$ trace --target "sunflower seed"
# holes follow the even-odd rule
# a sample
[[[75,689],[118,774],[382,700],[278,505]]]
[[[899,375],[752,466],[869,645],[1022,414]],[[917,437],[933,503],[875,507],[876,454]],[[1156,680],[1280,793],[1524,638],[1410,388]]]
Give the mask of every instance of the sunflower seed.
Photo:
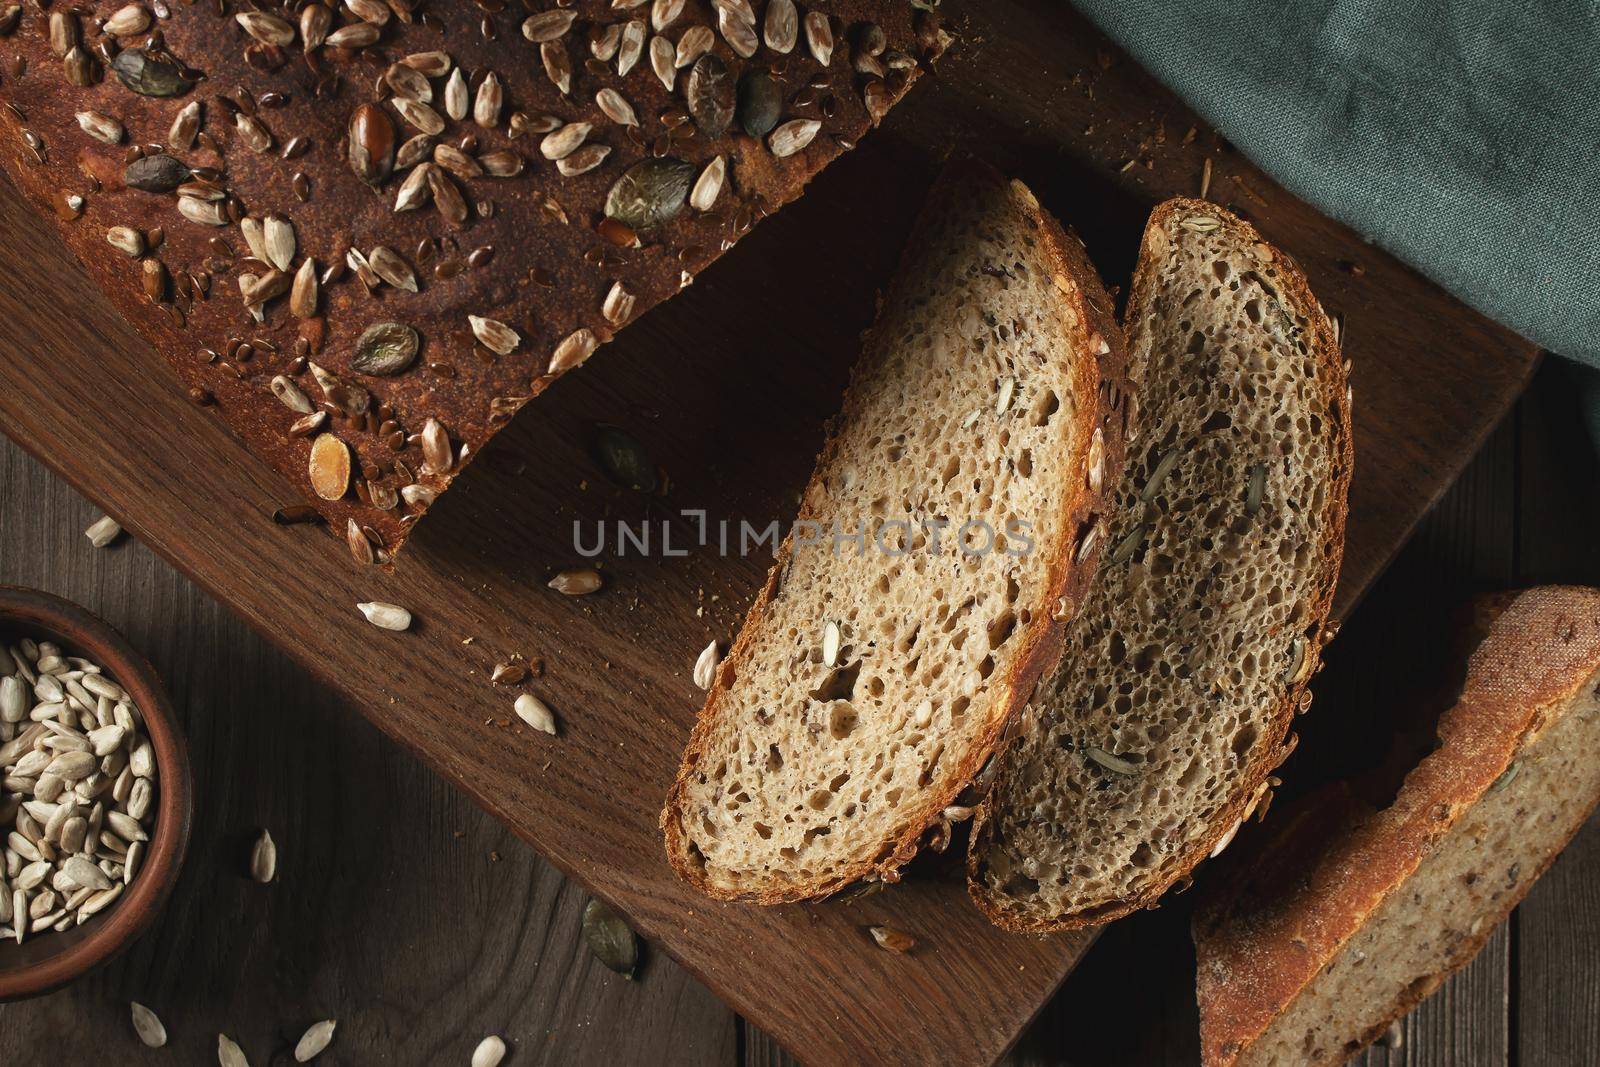
[[[277,865],[277,848],[268,830],[262,829],[252,847],[249,859],[248,870],[250,877],[259,884],[271,883],[275,878]]]
[[[446,127],[444,119],[428,104],[401,97],[394,97],[391,101],[403,120],[423,133],[433,136],[443,133]]]
[[[806,14],[804,21],[805,34],[808,48],[813,58],[825,68],[830,65],[834,47],[834,37],[830,20],[824,12],[812,11]]]
[[[588,144],[578,149],[568,156],[557,161],[557,169],[563,177],[574,177],[588,172],[599,166],[611,152],[609,146],[597,144]]]
[[[568,570],[560,572],[547,583],[548,587],[568,596],[578,596],[590,594],[599,590],[602,585],[602,579],[597,570],[591,569]]]
[[[95,139],[104,143],[114,145],[120,143],[124,135],[124,129],[121,123],[96,111],[77,112],[76,119],[81,129]]]
[[[1140,502],[1148,504],[1154,500],[1162,483],[1176,465],[1180,455],[1179,450],[1171,449],[1161,456],[1140,494]]]
[[[875,942],[878,946],[887,950],[902,954],[910,952],[916,946],[916,939],[910,934],[896,928],[880,925],[869,927],[869,932]]]
[[[520,343],[520,336],[516,330],[502,322],[484,317],[469,315],[469,323],[474,335],[481,344],[500,355],[508,355],[516,349]]]
[[[397,97],[402,97],[425,104],[431,104],[433,100],[432,86],[425,75],[406,64],[397,62],[390,65],[384,75],[384,82]]]
[[[618,91],[606,86],[597,92],[596,103],[603,113],[615,123],[626,126],[637,126],[639,123],[634,109]]]
[[[749,23],[735,13],[731,6],[717,5],[718,30],[731,49],[742,58],[748,59],[754,56],[759,47],[760,42],[753,23]]]
[[[130,1002],[132,1023],[138,1037],[143,1044],[151,1048],[161,1048],[166,1044],[167,1034],[164,1026],[158,1016],[149,1008],[137,1002]]]
[[[103,516],[86,529],[85,535],[95,548],[105,548],[115,541],[121,534],[122,529],[118,523],[108,516]]]
[[[1248,475],[1245,508],[1246,515],[1253,516],[1259,511],[1263,501],[1267,471],[1266,464],[1257,462],[1250,466]]]
[[[364,566],[374,565],[377,561],[374,544],[360,525],[353,519],[348,519],[345,532],[347,546],[356,562]]]
[[[249,1067],[249,1062],[239,1045],[226,1035],[218,1033],[217,1056],[220,1067]]]
[[[412,622],[412,615],[408,610],[395,604],[380,602],[366,602],[356,605],[371,624],[380,628],[395,631],[406,631]]]
[[[120,8],[104,21],[102,29],[105,33],[118,37],[139,35],[149,28],[151,21],[149,14],[142,4],[130,3]]]
[[[429,418],[424,425],[421,436],[421,446],[423,454],[423,469],[425,473],[440,475],[447,474],[454,465],[454,461],[449,433],[440,421],[435,418]]]
[[[385,246],[376,246],[367,256],[368,262],[374,271],[384,281],[396,288],[415,293],[419,290],[414,271],[397,253]]]
[[[617,52],[617,72],[619,77],[625,77],[643,55],[647,34],[647,26],[643,20],[633,20],[626,24],[622,31]]]
[[[427,168],[426,181],[434,203],[441,216],[456,226],[461,226],[466,222],[468,215],[467,205],[455,181],[442,168],[432,166]]]
[[[450,75],[443,92],[443,105],[446,113],[452,120],[459,121],[466,117],[469,106],[469,88],[460,68],[456,68]]]
[[[333,19],[332,11],[325,5],[318,3],[311,3],[303,9],[300,16],[300,29],[303,48],[308,54],[324,44]]]
[[[582,920],[582,931],[591,952],[602,964],[631,981],[637,972],[639,953],[638,937],[613,911],[600,901],[591,899],[586,906]]]
[[[230,222],[223,202],[209,201],[182,196],[177,202],[180,213],[188,220],[204,225],[225,226]]]
[[[337,1022],[331,1019],[317,1022],[307,1029],[296,1044],[293,1055],[296,1063],[307,1063],[327,1049],[332,1041]]]
[[[767,46],[774,51],[784,55],[792,51],[798,41],[798,13],[794,0],[769,0],[764,22],[763,35]]]
[[[168,147],[174,151],[188,151],[194,144],[201,125],[202,105],[200,101],[196,100],[188,103],[179,111],[169,129],[168,138]]]
[[[591,329],[581,328],[566,337],[556,348],[546,372],[553,375],[563,373],[584,363],[598,346],[599,340]]]
[[[1086,746],[1083,751],[1086,757],[1103,768],[1119,775],[1134,775],[1140,773],[1137,765],[1113,755],[1105,750],[1094,746]]]
[[[575,122],[566,125],[544,137],[540,146],[541,153],[546,159],[559,160],[568,156],[583,144],[592,128],[590,123]]]
[[[506,1054],[506,1045],[500,1037],[492,1035],[482,1039],[473,1052],[470,1067],[499,1067]]]
[[[825,625],[822,641],[822,658],[824,666],[831,668],[837,666],[842,636],[837,622],[830,620]]]
[[[702,651],[696,661],[693,672],[694,683],[703,690],[708,690],[712,687],[720,661],[718,642],[713,640]]]
[[[363,22],[356,22],[342,27],[327,34],[324,42],[326,46],[334,48],[361,49],[376,43],[380,36],[380,29],[375,25]]]
[[[491,177],[512,177],[521,173],[524,168],[524,160],[515,152],[507,150],[496,150],[481,155],[478,160],[484,172]]]
[[[293,262],[296,250],[296,237],[292,224],[280,215],[269,215],[263,222],[265,259],[280,271],[288,271]]]
[[[498,76],[491,71],[479,86],[474,103],[474,120],[480,127],[493,128],[498,124],[503,104],[503,90]]]
[[[658,35],[651,38],[649,48],[651,67],[666,90],[670,93],[674,91],[677,67],[676,60],[677,51],[671,41],[664,36]]]
[[[620,326],[627,322],[631,316],[635,305],[635,297],[621,281],[615,281],[611,287],[602,303],[602,315],[612,326]]]
[[[457,177],[464,180],[483,176],[483,168],[474,158],[452,145],[442,143],[435,146],[433,150],[433,161]]]
[[[674,52],[674,67],[680,69],[689,66],[711,50],[715,44],[715,35],[709,26],[695,25],[686,30],[679,39]]]
[[[531,694],[521,694],[514,702],[514,712],[523,722],[535,729],[554,736],[557,732],[557,725],[553,713],[545,703]]]
[[[296,35],[295,27],[287,21],[275,15],[259,11],[247,11],[236,14],[235,18],[250,36],[262,43],[279,47],[289,46],[294,40]]]
[[[571,89],[572,69],[570,58],[563,43],[557,39],[540,43],[541,61],[547,76],[552,84],[564,95],[569,94]]]
[[[145,247],[144,239],[142,233],[134,228],[126,226],[113,226],[107,230],[106,237],[109,244],[123,253],[132,257],[137,257],[143,254]]]
[[[422,162],[410,171],[398,190],[394,208],[395,212],[404,212],[414,210],[427,202],[431,197],[430,175],[433,165],[429,162]]]
[[[1217,230],[1221,225],[1220,221],[1213,217],[1207,216],[1192,216],[1182,220],[1181,227],[1196,233],[1207,233]]]
[[[319,294],[319,287],[315,259],[308,257],[302,261],[294,276],[290,291],[289,308],[291,314],[298,318],[305,319],[315,316],[317,309]]]
[[[822,126],[820,120],[804,119],[794,119],[779,126],[773,130],[768,139],[768,145],[773,154],[781,158],[795,154],[810,144]]]

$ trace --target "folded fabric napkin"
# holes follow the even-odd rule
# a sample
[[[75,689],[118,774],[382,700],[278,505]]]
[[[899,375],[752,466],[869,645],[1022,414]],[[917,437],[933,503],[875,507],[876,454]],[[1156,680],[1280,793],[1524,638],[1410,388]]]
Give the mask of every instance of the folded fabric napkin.
[[[1074,0],[1086,15],[1284,186],[1401,258],[1473,306],[1555,353],[1600,368],[1600,59],[1600,4],[1565,0]],[[1590,403],[1587,415],[1600,442],[1600,403]],[[1583,377],[1600,386],[1600,374],[1590,369]]]

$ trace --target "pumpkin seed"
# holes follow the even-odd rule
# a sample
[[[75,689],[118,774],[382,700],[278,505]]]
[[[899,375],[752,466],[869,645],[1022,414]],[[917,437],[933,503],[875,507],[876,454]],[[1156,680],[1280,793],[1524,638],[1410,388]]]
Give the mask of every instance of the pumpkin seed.
[[[653,493],[659,486],[658,468],[641,442],[619,427],[602,424],[596,427],[594,438],[594,455],[605,476],[619,486],[646,493]]]
[[[697,172],[694,165],[678,158],[663,156],[643,159],[628,169],[611,187],[606,201],[605,214],[637,231],[647,230],[675,218],[682,210]]]
[[[124,172],[124,183],[127,187],[153,193],[171,193],[191,177],[191,169],[180,160],[164,152],[140,158],[127,166]]]
[[[741,79],[738,88],[738,119],[741,127],[752,137],[764,137],[776,127],[782,110],[782,93],[776,82],[767,71],[752,67]]]
[[[689,111],[701,133],[711,140],[723,135],[734,118],[736,95],[733,77],[726,64],[713,53],[707,53],[695,61],[687,80],[686,94]]]
[[[795,119],[785,123],[773,130],[768,140],[768,145],[773,154],[781,158],[795,154],[809,145],[821,128],[821,121],[812,119]]]
[[[351,367],[359,373],[382,377],[392,376],[406,370],[416,359],[420,346],[420,334],[410,326],[395,322],[380,322],[369,326],[358,340]]]
[[[585,907],[582,920],[582,928],[585,939],[593,955],[605,966],[629,980],[635,977],[639,959],[639,947],[636,935],[615,913],[599,900],[591,900]]]
[[[112,69],[125,87],[138,94],[153,97],[172,97],[181,95],[193,88],[194,82],[187,77],[181,67],[168,56],[154,53],[146,47],[134,47],[119,52],[111,63]]]

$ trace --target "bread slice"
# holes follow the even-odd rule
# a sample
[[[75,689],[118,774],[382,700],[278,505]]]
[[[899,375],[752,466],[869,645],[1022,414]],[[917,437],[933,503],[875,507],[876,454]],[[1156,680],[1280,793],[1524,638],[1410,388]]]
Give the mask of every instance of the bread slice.
[[[1351,454],[1348,390],[1332,326],[1295,265],[1235,216],[1203,200],[1173,200],[1159,206],[1148,221],[1126,318],[1137,415],[1128,431],[1128,465],[1114,496],[1108,553],[1068,636],[1060,666],[1038,688],[975,820],[969,855],[969,886],[982,911],[1004,928],[1045,931],[1084,927],[1151,904],[1220,843],[1263,792],[1267,773],[1287,755],[1286,731],[1328,634],[1326,617],[1340,562]]]
[[[1120,468],[1120,380],[1125,351],[1109,298],[1077,241],[1065,235],[1024,186],[975,163],[950,166],[929,197],[802,500],[800,515],[707,698],[661,818],[669,860],[684,878],[714,897],[772,903],[824,896],[866,877],[893,880],[929,826],[984,764],[1016,709],[1059,651],[1059,631],[1103,542],[1095,525],[1103,482]],[[846,535],[869,530],[863,552]]]
[[[1270,845],[1248,872],[1201,905],[1195,920],[1203,1061],[1208,1067],[1339,1063],[1354,1055],[1470,959],[1595,808],[1600,791],[1600,590],[1552,587],[1525,592],[1502,612],[1473,656],[1460,700],[1439,720],[1439,747],[1413,769],[1392,804],[1381,813],[1347,816],[1326,847],[1296,859]],[[1283,820],[1278,840],[1331,817],[1322,800]]]

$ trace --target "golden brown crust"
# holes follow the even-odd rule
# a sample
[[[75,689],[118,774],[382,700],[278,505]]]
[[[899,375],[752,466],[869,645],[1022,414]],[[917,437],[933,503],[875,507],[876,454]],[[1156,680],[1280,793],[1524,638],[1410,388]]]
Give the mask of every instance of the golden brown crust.
[[[1305,319],[1326,405],[1339,424],[1334,430],[1338,445],[1322,528],[1326,535],[1319,558],[1322,569],[1309,600],[1307,650],[1312,663],[1300,681],[1289,686],[1241,778],[1234,799],[1218,812],[1206,834],[1188,855],[1166,865],[1165,875],[1134,896],[1063,916],[1048,917],[1026,911],[988,892],[981,876],[982,845],[992,821],[989,802],[980,805],[973,821],[967,864],[969,893],[982,912],[997,926],[1015,932],[1061,932],[1104,923],[1143,908],[1154,907],[1164,893],[1215,851],[1259,802],[1266,777],[1289,756],[1295,744],[1287,732],[1297,710],[1309,705],[1308,681],[1320,668],[1322,650],[1337,629],[1328,620],[1344,547],[1348,491],[1354,464],[1350,396],[1340,348],[1331,322],[1311,290],[1302,270],[1292,258],[1266,242],[1251,225],[1213,203],[1191,198],[1174,198],[1157,205],[1148,219],[1123,321],[1132,325],[1144,315],[1170,225],[1177,218],[1198,211],[1217,219],[1241,246],[1254,248],[1279,271],[1278,281],[1284,301],[1294,314]]]
[[[1307,823],[1323,823],[1316,839],[1333,838],[1322,845],[1295,844],[1306,861],[1287,863],[1270,843],[1259,852],[1267,864],[1224,882],[1198,909],[1194,920],[1203,1061],[1209,1067],[1232,1064],[1292,1002],[1393,891],[1415,871],[1434,844],[1504,774],[1519,750],[1541,732],[1553,707],[1570,698],[1600,666],[1600,589],[1549,587],[1527,591],[1505,608],[1470,661],[1467,681],[1459,700],[1439,721],[1439,747],[1410,771],[1392,806],[1364,817],[1347,804],[1325,805],[1326,792],[1288,813],[1271,841],[1291,843]],[[1474,955],[1535,879],[1531,878],[1502,903],[1450,966],[1409,991],[1394,1013],[1359,1039],[1368,1043]]]
[[[594,0],[536,7],[577,17],[553,42],[535,43],[524,35],[532,6],[389,0],[394,11],[367,45],[304,47],[304,3],[178,4],[147,28],[115,37],[102,28],[121,3],[29,4],[0,33],[0,160],[30,201],[52,218],[92,279],[174,368],[196,402],[214,406],[229,427],[298,489],[342,540],[352,522],[374,546],[354,552],[388,561],[431,501],[513,415],[589,349],[573,337],[598,342],[678,290],[766,214],[799,195],[808,179],[868,131],[941,47],[935,20],[897,0],[839,0],[827,6],[834,40],[825,90],[807,87],[823,74],[803,32],[787,55],[763,42],[747,61],[717,32],[710,43],[734,82],[755,66],[775,70],[780,119],[817,119],[822,125],[808,145],[782,158],[734,122],[713,139],[685,111],[692,66],[677,70],[671,92],[653,70],[647,39],[672,42],[717,23],[709,0],[692,0],[659,35],[649,29],[653,9]],[[727,177],[710,212],[685,206],[672,220],[640,230],[637,249],[605,218],[607,194],[625,170],[664,152],[698,173],[718,155],[727,159]],[[264,301],[265,322],[251,321],[238,286],[242,275],[268,276],[272,265],[253,258],[238,218],[286,217],[297,239],[286,275],[313,257],[321,291],[296,314],[287,291]],[[444,127],[409,170],[397,160],[393,173],[370,185],[356,175],[348,150],[357,105],[376,106],[401,147],[419,133],[394,104],[398,84],[432,100],[419,125]],[[185,218],[175,193],[126,187],[124,168],[141,153],[169,154],[217,188],[225,226]],[[307,473],[312,437],[289,432],[306,405],[327,412],[330,431],[356,453],[350,488],[332,501],[317,497]],[[414,363],[393,376],[368,376],[351,367],[356,343],[368,326],[387,321],[414,327],[422,342]],[[173,97],[142,95],[126,88],[107,60],[136,56],[155,41],[190,70],[193,87]],[[584,146],[605,146],[610,154],[589,172],[564,177],[541,147],[545,120],[593,124]],[[589,34],[643,18],[645,52],[625,76],[595,53]],[[416,276],[418,293],[382,283],[370,293],[346,253],[370,254],[386,247]],[[882,77],[853,69],[868,22],[883,28]],[[517,331],[516,345],[500,353],[475,338],[469,315],[496,320]],[[442,181],[414,210],[397,210],[398,190],[424,166]],[[445,470],[424,463],[423,430],[436,419],[453,449]],[[363,391],[325,401],[308,361]],[[499,79],[501,102],[492,119],[479,123],[480,81],[491,72]],[[146,249],[135,258],[106,243],[111,226],[135,227]],[[547,44],[568,57],[570,89],[561,93],[542,59]],[[450,118],[448,70],[468,75],[466,114]],[[200,105],[191,146],[170,145],[178,112]],[[284,375],[310,400],[298,413],[275,397],[269,384]],[[283,45],[252,39],[234,15],[273,18],[259,33],[290,35]],[[81,43],[71,61],[51,49],[52,24]],[[396,61],[429,54],[449,57],[426,77]],[[345,5],[329,4],[333,32],[358,26]],[[493,156],[514,176],[472,175]],[[629,308],[606,301],[614,283],[633,297]],[[607,113],[597,97],[603,88],[622,94]],[[80,113],[107,139],[80,128]],[[633,111],[632,127],[611,117]]]
[[[756,637],[790,553],[790,540],[786,540],[703,706],[660,818],[669,861],[678,874],[703,892],[720,899],[773,904],[826,897],[866,878],[897,881],[899,869],[915,855],[927,830],[987,762],[1045,670],[1059,657],[1062,625],[1077,606],[1100,554],[1096,544],[1080,562],[1073,559],[1080,538],[1075,536],[1057,549],[1048,564],[1050,596],[1033,610],[1011,677],[1000,686],[1007,692],[1004,713],[994,717],[942,790],[929,789],[903,821],[906,830],[873,855],[819,884],[782,884],[732,891],[709,882],[689,856],[678,817],[690,779],[703,756],[729,686]],[[1078,240],[1062,228],[1020,182],[1010,182],[1009,195],[1043,236],[1042,249],[1056,265],[1057,288],[1071,309],[1062,313],[1085,324],[1091,351],[1077,354],[1074,370],[1078,395],[1095,399],[1081,408],[1083,454],[1074,457],[1074,470],[1087,471],[1087,446],[1095,426],[1102,430],[1104,454],[1103,486],[1114,484],[1123,463],[1122,404],[1127,391],[1125,345],[1111,299]],[[1093,492],[1081,476],[1076,493],[1065,495],[1063,530],[1086,532],[1100,521],[1105,491]],[[974,160],[950,164],[938,182],[1006,187],[1005,179],[990,167]],[[838,445],[831,437],[818,457],[816,472],[824,472]],[[809,508],[814,493],[808,484],[797,523],[814,517]],[[915,255],[915,235],[904,257]]]

